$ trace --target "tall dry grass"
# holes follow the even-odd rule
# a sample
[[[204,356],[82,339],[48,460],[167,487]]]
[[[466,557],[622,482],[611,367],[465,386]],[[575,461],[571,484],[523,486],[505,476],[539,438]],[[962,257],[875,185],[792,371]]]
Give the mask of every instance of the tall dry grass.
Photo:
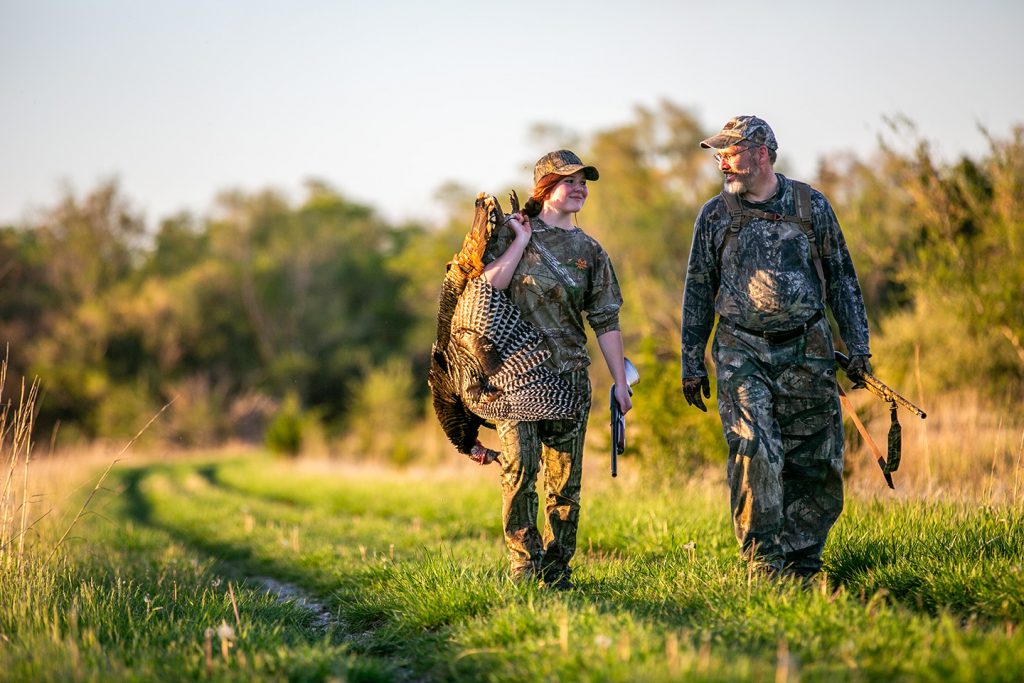
[[[6,464],[0,496],[0,558],[9,568],[15,566],[20,567],[24,559],[26,535],[35,522],[29,518],[33,500],[29,492],[29,465],[32,453],[32,434],[39,388],[38,379],[27,386],[23,380],[16,402],[5,396],[8,362],[6,356],[0,364],[0,456]]]
[[[929,416],[923,420],[900,411],[903,444],[901,465],[894,475],[897,497],[954,500],[997,505],[1017,505],[1024,502],[1024,426],[1009,409],[993,405],[976,392],[962,391],[956,393],[919,400]],[[881,495],[887,491],[880,471],[868,447],[864,445],[847,452],[850,490],[860,495]],[[884,453],[889,423],[887,406],[864,392],[858,392],[856,404],[859,415],[872,417],[867,425],[869,432]]]
[[[6,569],[20,570],[24,565],[28,554],[28,539],[34,534],[42,540],[40,549],[49,548],[48,558],[52,558],[84,515],[91,513],[90,505],[97,493],[101,491],[112,469],[155,421],[169,408],[173,400],[165,405],[135,434],[111,461],[107,448],[98,447],[78,448],[74,452],[54,456],[51,445],[51,457],[39,459],[33,457],[35,419],[38,409],[40,382],[38,378],[27,384],[23,377],[16,399],[6,395],[8,376],[8,362],[6,356],[0,363],[0,461],[6,464],[0,496],[0,561]],[[75,513],[70,502],[90,484],[94,484]],[[82,479],[94,477],[103,459],[108,463],[98,479],[90,482]]]

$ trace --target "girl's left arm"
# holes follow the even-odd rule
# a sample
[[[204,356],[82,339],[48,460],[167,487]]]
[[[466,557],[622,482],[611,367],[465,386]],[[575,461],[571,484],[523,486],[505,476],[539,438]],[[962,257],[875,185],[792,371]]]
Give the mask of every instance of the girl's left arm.
[[[614,390],[616,399],[623,414],[627,413],[632,407],[631,399],[625,373],[624,354],[621,332],[617,330],[610,330],[597,337],[598,343],[614,382]]]

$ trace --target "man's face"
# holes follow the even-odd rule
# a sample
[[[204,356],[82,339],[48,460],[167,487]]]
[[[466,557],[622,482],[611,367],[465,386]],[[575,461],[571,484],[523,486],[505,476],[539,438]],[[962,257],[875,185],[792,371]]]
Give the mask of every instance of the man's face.
[[[745,142],[741,143],[719,151],[715,157],[718,162],[719,170],[724,174],[724,187],[727,192],[742,195],[751,189],[752,185],[760,176],[761,170],[758,162],[762,147]]]

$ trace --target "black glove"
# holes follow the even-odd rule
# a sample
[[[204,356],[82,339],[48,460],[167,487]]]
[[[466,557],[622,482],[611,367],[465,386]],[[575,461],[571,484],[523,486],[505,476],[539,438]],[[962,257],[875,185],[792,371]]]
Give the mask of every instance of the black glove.
[[[685,378],[682,381],[682,387],[685,399],[687,403],[696,407],[702,411],[707,413],[707,409],[701,397],[701,392],[705,398],[710,398],[710,384],[707,376]]]
[[[852,381],[852,388],[856,389],[865,388],[865,383],[864,374],[873,372],[868,355],[851,355],[849,359],[848,365],[845,371],[847,376]]]

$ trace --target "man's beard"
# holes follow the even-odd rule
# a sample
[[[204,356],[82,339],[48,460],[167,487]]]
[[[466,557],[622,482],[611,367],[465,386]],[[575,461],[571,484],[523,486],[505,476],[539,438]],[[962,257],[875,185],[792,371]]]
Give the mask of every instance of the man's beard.
[[[746,193],[749,189],[749,185],[750,175],[725,174],[723,183],[725,191],[734,194],[740,195]]]

